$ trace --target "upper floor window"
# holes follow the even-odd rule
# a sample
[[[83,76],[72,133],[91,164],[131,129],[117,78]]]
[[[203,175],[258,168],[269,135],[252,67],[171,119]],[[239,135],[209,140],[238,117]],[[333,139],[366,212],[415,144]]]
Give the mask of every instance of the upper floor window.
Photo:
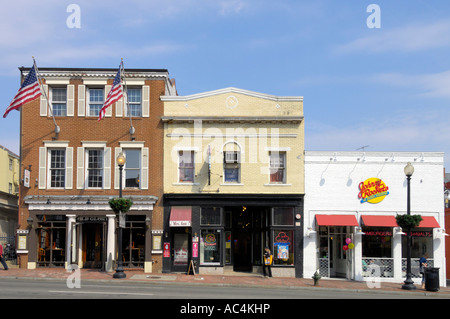
[[[65,149],[49,149],[49,168],[50,188],[65,188],[65,171],[66,169],[65,164]]]
[[[180,151],[179,154],[179,182],[194,182],[194,151]]]
[[[140,88],[128,88],[127,92],[128,96],[128,111],[127,116],[137,117],[141,117],[142,115],[142,89]]]
[[[97,117],[99,116],[99,114],[104,102],[104,89],[102,88],[89,88],[88,91],[88,97],[89,95],[88,104],[88,116]]]
[[[88,188],[103,188],[103,149],[89,149],[86,151],[87,159],[87,184]]]
[[[240,152],[236,151],[225,151],[224,154],[224,181],[227,183],[239,183],[240,181]]]
[[[286,157],[286,153],[284,152],[271,152],[270,155],[270,183],[279,183],[283,184],[286,183],[286,172],[285,167]]]
[[[67,114],[67,89],[65,88],[54,87],[52,88],[51,89],[51,99],[52,111],[54,116],[66,116]]]
[[[141,160],[141,149],[124,149],[124,153],[126,160],[124,167],[124,171],[125,185],[126,188],[140,188]]]

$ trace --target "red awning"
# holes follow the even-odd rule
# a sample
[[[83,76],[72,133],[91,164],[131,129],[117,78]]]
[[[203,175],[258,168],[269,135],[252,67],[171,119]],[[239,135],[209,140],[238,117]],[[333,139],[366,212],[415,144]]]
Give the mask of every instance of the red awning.
[[[363,217],[362,215],[362,220],[365,226],[384,227],[398,227],[395,216],[384,216],[378,215],[372,216],[364,215]]]
[[[192,212],[191,207],[171,207],[171,210],[169,222],[170,227],[191,227]]]
[[[335,214],[331,215],[317,215],[316,213],[316,220],[318,225],[321,226],[359,226],[355,216],[353,215],[339,215]]]
[[[418,227],[421,228],[440,228],[440,226],[436,220],[435,217],[431,216],[422,216],[422,220]]]

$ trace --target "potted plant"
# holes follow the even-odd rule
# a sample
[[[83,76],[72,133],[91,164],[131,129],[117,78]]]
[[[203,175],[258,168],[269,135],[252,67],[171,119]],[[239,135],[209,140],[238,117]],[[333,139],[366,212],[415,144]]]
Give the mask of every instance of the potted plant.
[[[121,198],[114,198],[110,200],[109,199],[109,204],[112,210],[117,214],[121,213],[124,214],[128,212],[132,205],[133,204],[131,199]]]
[[[402,228],[402,230],[410,231],[411,229],[415,228],[419,225],[422,220],[422,219],[421,215],[411,215],[405,214],[407,215],[396,215],[396,221],[398,225],[398,226]]]

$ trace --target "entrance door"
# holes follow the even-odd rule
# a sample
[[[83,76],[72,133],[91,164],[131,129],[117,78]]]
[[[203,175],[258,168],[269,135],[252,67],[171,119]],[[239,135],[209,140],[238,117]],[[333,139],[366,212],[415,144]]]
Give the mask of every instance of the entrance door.
[[[252,232],[237,232],[234,236],[234,245],[233,249],[234,255],[234,262],[233,271],[252,271],[252,253],[251,249],[252,243]]]
[[[174,272],[187,272],[188,268],[189,256],[189,251],[190,243],[189,239],[191,234],[184,232],[178,233],[173,233],[173,242],[172,259],[173,263],[172,270]]]
[[[103,237],[104,233],[103,229],[104,223],[84,223],[82,232],[83,236],[83,262],[84,268],[102,268],[103,264],[103,256],[104,254],[103,249],[104,239]]]

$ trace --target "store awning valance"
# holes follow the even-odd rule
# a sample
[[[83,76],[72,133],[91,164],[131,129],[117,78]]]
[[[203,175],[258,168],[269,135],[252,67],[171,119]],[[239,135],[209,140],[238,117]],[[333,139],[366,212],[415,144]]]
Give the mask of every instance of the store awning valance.
[[[355,216],[353,215],[340,215],[336,214],[328,215],[324,215],[316,214],[316,220],[318,225],[321,226],[359,226],[359,225]]]
[[[363,215],[362,217],[362,221],[364,225],[364,226],[373,227],[398,227],[395,216],[391,216],[371,215]]]
[[[418,227],[421,228],[440,228],[440,226],[438,222],[436,221],[435,217],[431,216],[422,216],[422,220],[419,225]]]
[[[191,227],[192,211],[191,207],[181,207],[173,206],[175,207],[171,207],[171,211],[170,215],[169,224],[170,227]]]

